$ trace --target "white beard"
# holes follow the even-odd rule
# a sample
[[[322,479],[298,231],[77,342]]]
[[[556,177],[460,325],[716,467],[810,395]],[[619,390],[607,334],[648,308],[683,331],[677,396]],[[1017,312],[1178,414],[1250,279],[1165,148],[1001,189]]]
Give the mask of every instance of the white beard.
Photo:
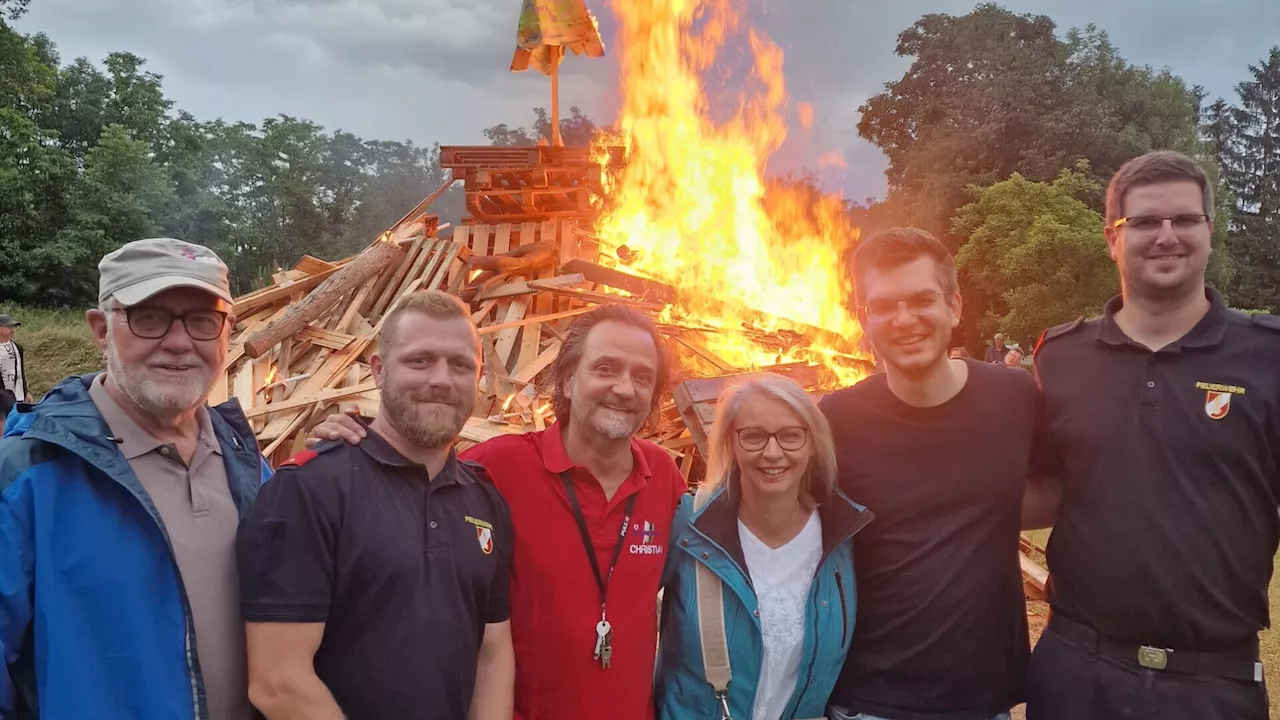
[[[216,371],[195,355],[181,358],[184,365],[204,366],[196,381],[180,384],[153,378],[145,366],[139,364],[126,367],[120,358],[112,340],[112,330],[108,324],[105,358],[108,373],[118,387],[137,407],[150,414],[161,417],[177,415],[190,411],[206,402],[215,380]]]

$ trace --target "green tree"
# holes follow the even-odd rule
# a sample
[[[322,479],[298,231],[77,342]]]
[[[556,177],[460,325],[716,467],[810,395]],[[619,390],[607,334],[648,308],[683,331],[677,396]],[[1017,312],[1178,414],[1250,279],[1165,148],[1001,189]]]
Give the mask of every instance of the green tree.
[[[971,350],[977,350],[975,339],[1001,331],[1021,342],[1028,342],[1053,325],[1100,312],[1104,302],[1118,291],[1117,275],[1101,230],[1104,218],[1081,197],[1091,197],[1100,190],[1083,162],[1077,169],[1064,171],[1052,182],[1032,182],[1016,172],[1007,180],[970,190],[974,201],[959,209],[953,224],[954,233],[969,239],[957,256],[957,265],[967,278],[964,315],[974,319],[973,333],[969,334]]]
[[[128,241],[157,235],[161,229],[157,219],[165,217],[171,212],[176,196],[167,171],[153,161],[147,143],[130,137],[129,128],[113,123],[105,128],[98,142],[86,155],[84,182],[75,203],[70,222],[47,247],[58,264],[57,279],[47,290],[58,304],[90,304],[96,302],[97,262],[102,256]]]
[[[30,0],[0,0],[0,25],[3,25],[3,17],[7,16],[12,20],[16,20],[25,13],[29,4]]]
[[[1242,307],[1280,309],[1280,46],[1272,48],[1265,61],[1248,66],[1251,78],[1237,85],[1240,104],[1233,113],[1235,151],[1229,161],[1228,184],[1234,197],[1231,249],[1240,269],[1230,292],[1231,302]]]
[[[513,128],[504,123],[486,129],[481,131],[493,146],[515,146],[538,145],[540,138],[549,144],[551,139],[551,122],[549,112],[544,108],[538,107],[533,109],[535,117],[533,125],[527,130],[524,126]],[[569,109],[569,116],[560,118],[560,130],[563,143],[567,146],[588,146],[600,128],[576,106]]]
[[[53,137],[21,113],[10,107],[0,107],[0,269],[0,297],[30,304],[44,304],[51,300],[48,291],[61,284],[60,268],[67,266],[53,242],[58,229],[66,224],[72,210],[71,203],[80,182],[71,159],[56,147]]]
[[[1156,147],[1192,149],[1196,139],[1198,97],[1171,73],[1133,66],[1120,57],[1105,35],[1092,26],[1057,37],[1054,21],[1045,16],[1015,14],[994,4],[983,4],[967,15],[927,14],[900,35],[896,54],[914,59],[905,74],[863,105],[859,133],[883,150],[888,158],[889,202],[901,223],[911,223],[947,237],[955,249],[966,239],[949,232],[956,209],[969,200],[964,189],[972,185],[986,186],[1017,173],[1032,181],[1050,181],[1079,160],[1087,160],[1092,177],[1102,185],[1123,162]],[[1088,204],[1101,211],[1101,191]]]

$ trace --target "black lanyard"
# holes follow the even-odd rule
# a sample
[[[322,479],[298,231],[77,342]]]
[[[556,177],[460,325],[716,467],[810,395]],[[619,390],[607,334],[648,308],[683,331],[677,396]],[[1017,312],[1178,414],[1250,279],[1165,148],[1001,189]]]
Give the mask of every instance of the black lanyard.
[[[628,498],[624,517],[610,563],[607,575],[602,576],[594,548],[580,504],[577,498],[568,472],[561,472],[560,477],[573,509],[575,518],[587,555],[601,594],[602,620],[604,616],[607,586],[618,560],[630,522],[638,493],[634,493]]]

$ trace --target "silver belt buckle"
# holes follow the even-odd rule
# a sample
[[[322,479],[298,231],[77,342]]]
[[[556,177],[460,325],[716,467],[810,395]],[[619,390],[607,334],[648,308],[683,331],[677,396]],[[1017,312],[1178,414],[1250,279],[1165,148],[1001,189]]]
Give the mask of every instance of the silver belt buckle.
[[[1138,652],[1138,662],[1142,667],[1154,670],[1164,670],[1168,664],[1168,657],[1171,650],[1144,645],[1139,647]]]

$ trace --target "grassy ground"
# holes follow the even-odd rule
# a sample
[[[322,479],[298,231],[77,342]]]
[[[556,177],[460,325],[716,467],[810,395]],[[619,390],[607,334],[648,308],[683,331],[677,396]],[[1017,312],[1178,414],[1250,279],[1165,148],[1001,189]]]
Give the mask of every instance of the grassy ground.
[[[0,314],[8,314],[23,323],[17,328],[14,339],[23,346],[28,386],[33,400],[37,400],[60,380],[68,375],[100,369],[103,365],[101,353],[97,348],[82,311],[35,309],[0,303]]]

